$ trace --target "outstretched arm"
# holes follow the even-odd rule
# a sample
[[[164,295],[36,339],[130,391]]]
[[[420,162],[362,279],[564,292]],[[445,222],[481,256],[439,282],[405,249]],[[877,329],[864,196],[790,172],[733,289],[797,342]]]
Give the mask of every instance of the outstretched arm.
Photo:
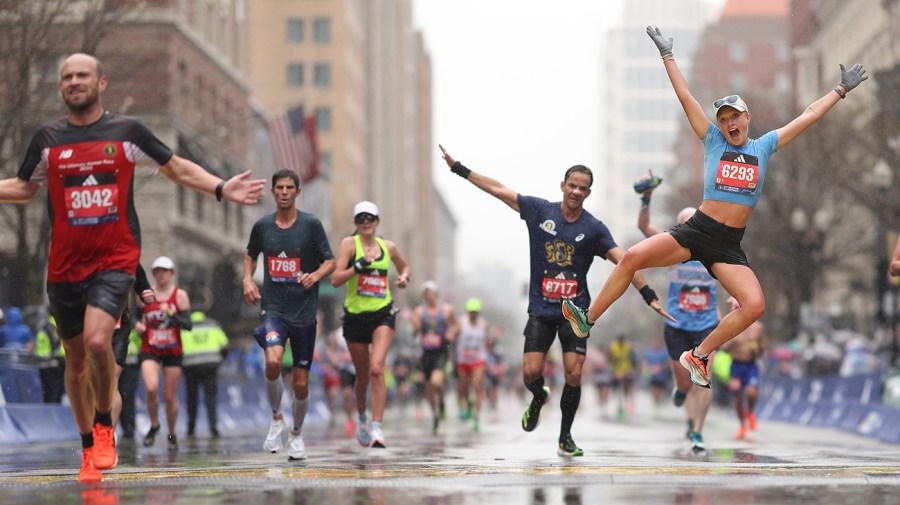
[[[784,147],[809,127],[823,117],[837,102],[846,97],[848,93],[868,77],[865,70],[861,64],[856,64],[847,71],[841,63],[841,81],[835,88],[806,108],[803,113],[786,125],[776,131],[778,138],[777,150]]]
[[[494,179],[470,170],[454,159],[443,146],[439,144],[444,159],[452,172],[466,179],[480,189],[488,193],[497,198],[517,212],[520,211],[518,203],[518,194],[514,191]]]
[[[695,134],[700,138],[704,138],[709,127],[710,121],[699,102],[692,96],[686,80],[682,74],[675,61],[672,50],[674,43],[673,38],[664,38],[658,27],[647,26],[647,32],[659,50],[665,66],[667,74]]]
[[[0,180],[0,202],[15,203],[25,203],[31,201],[39,189],[41,185],[16,177]]]
[[[173,154],[169,161],[161,167],[161,172],[176,183],[197,191],[214,195],[220,200],[224,199],[232,202],[251,205],[257,203],[263,196],[265,183],[264,179],[249,180],[250,171],[243,172],[227,180],[223,180],[207,171],[202,167],[191,161]]]

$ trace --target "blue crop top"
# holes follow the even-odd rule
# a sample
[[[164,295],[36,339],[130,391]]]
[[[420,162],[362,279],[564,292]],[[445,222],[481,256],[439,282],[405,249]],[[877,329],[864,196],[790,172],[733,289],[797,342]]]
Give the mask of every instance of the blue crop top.
[[[705,148],[704,161],[704,200],[723,201],[755,207],[762,190],[768,160],[775,152],[778,142],[778,135],[774,130],[767,133],[758,139],[749,139],[744,146],[733,146],[728,143],[725,136],[715,124],[711,123],[703,140]]]

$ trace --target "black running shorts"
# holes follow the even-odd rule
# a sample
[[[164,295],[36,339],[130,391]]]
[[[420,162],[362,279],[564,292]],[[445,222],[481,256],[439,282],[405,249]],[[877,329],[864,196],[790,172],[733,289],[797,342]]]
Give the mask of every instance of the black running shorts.
[[[686,351],[691,350],[700,345],[705,338],[715,329],[717,325],[713,325],[703,330],[697,331],[688,331],[679,329],[666,325],[664,331],[664,337],[669,357],[673,360],[679,360],[682,353]]]
[[[712,264],[721,263],[750,266],[747,257],[740,245],[745,229],[732,227],[719,223],[698,210],[687,222],[677,225],[667,232],[682,246],[691,251],[691,260],[700,261],[715,279],[715,276],[712,271]]]
[[[83,333],[85,311],[87,306],[99,308],[117,320],[122,313],[135,280],[134,276],[122,271],[101,271],[82,281],[76,282],[47,282],[47,288],[50,310],[56,320],[60,337],[64,340],[72,339]]]
[[[348,343],[356,343],[371,344],[374,331],[380,326],[387,326],[393,330],[395,327],[395,317],[392,304],[388,304],[387,306],[374,312],[365,312],[357,314],[350,313],[345,310],[343,318],[343,335]]]
[[[586,346],[587,338],[579,338],[573,331],[569,322],[563,316],[555,317],[542,316],[530,314],[524,330],[525,341],[524,346],[524,352],[538,352],[546,354],[558,334],[563,353],[574,353],[586,356]]]

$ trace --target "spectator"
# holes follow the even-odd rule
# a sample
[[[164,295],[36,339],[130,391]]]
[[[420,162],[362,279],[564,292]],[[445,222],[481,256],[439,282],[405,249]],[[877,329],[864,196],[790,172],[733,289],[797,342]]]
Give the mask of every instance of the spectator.
[[[7,311],[5,325],[0,328],[0,340],[3,344],[3,348],[10,350],[28,353],[33,351],[35,343],[35,337],[32,331],[24,322],[20,309],[17,307],[12,307]]]
[[[216,321],[207,317],[202,311],[195,311],[190,315],[194,325],[188,332],[182,331],[182,343],[184,351],[183,372],[185,378],[188,416],[188,437],[194,437],[199,403],[199,390],[202,385],[206,407],[209,431],[212,438],[219,438],[217,426],[217,395],[218,369],[227,353],[228,345],[228,337]]]
[[[37,333],[35,341],[35,355],[38,361],[44,403],[61,403],[65,387],[64,383],[65,371],[64,349],[58,334],[54,316],[50,316]]]

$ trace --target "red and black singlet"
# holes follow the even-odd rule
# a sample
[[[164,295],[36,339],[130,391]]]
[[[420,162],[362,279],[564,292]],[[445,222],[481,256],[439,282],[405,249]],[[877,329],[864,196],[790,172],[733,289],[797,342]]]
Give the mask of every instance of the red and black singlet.
[[[133,181],[136,167],[145,166],[152,170],[168,162],[174,153],[160,141],[137,119],[105,112],[99,120],[87,126],[72,125],[65,118],[43,126],[33,136],[17,177],[30,182],[48,184],[48,207],[52,228],[48,272],[48,282],[79,282],[100,271],[118,270],[134,274],[140,257],[140,228],[133,200]]]

